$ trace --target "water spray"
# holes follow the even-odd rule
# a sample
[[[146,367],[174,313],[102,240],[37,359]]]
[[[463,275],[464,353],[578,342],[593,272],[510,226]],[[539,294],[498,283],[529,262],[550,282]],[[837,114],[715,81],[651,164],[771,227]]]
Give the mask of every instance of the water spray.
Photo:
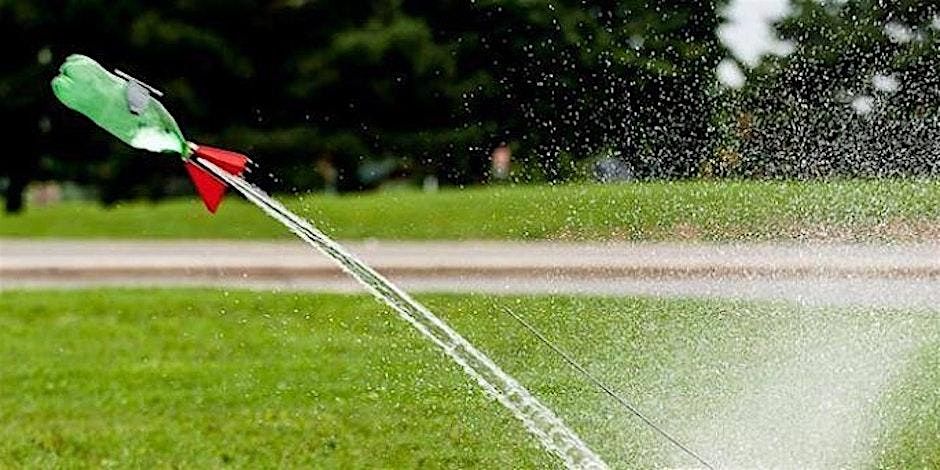
[[[233,187],[270,216],[280,222],[304,241],[335,261],[340,267],[434,344],[463,369],[483,390],[513,413],[546,449],[562,460],[568,468],[606,469],[607,465],[587,444],[552,411],[515,379],[506,373],[486,355],[429,310],[311,224],[241,177],[250,159],[241,154],[187,142],[173,118],[153,96],[160,93],[123,72],[111,73],[86,56],[73,55],[66,60],[52,84],[56,96],[69,107],[89,117],[100,126],[133,147],[151,151],[179,155],[209,211],[216,212],[227,187]]]
[[[558,346],[551,341],[533,326],[506,306],[503,310],[518,322],[527,330],[555,353],[561,357],[574,369],[648,426],[682,451],[696,460],[709,470],[716,470],[713,466],[651,419],[644,414],[635,406],[614,391],[602,381],[592,374],[584,367]]]

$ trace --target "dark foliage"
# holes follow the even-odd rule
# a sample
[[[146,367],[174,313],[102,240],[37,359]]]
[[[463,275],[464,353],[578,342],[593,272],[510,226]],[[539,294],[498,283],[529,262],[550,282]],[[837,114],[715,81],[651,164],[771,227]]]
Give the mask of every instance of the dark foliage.
[[[158,198],[183,186],[165,183],[182,175],[174,165],[119,146],[92,125],[55,103],[47,83],[66,54],[80,52],[128,72],[167,92],[164,101],[192,140],[243,150],[279,178],[266,182],[273,190],[320,188],[335,168],[335,184],[341,191],[365,188],[391,173],[417,179],[432,173],[446,183],[470,183],[486,180],[491,149],[502,144],[512,145],[525,177],[559,180],[571,175],[573,162],[615,150],[652,176],[684,176],[695,172],[696,147],[705,136],[705,119],[689,127],[684,113],[692,109],[699,118],[717,51],[713,35],[715,16],[710,2],[463,1],[270,1],[7,0],[0,5],[0,41],[16,45],[0,64],[0,110],[5,131],[11,134],[2,172],[8,182],[7,205],[15,211],[24,184],[34,179],[68,179],[98,187],[105,202],[137,196]],[[665,162],[656,156],[658,135],[642,131],[679,125],[690,128],[676,144],[676,158]]]

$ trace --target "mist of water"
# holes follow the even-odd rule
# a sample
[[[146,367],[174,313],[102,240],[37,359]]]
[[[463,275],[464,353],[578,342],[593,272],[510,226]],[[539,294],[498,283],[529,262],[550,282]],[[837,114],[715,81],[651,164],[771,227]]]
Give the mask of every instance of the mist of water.
[[[425,307],[305,220],[290,211],[263,191],[238,177],[231,175],[209,162],[199,159],[200,164],[241,193],[270,216],[283,224],[300,238],[333,260],[347,273],[359,282],[378,299],[393,309],[396,313],[437,346],[479,384],[482,389],[512,412],[539,441],[543,446],[563,460],[568,468],[607,469],[605,462],[588,447],[553,411],[543,404],[516,380],[501,369],[492,360]]]
[[[892,318],[893,324],[853,320],[854,314],[842,319],[833,314],[817,317],[815,313],[805,312],[791,324],[792,331],[777,331],[778,340],[766,345],[767,353],[753,352],[760,358],[760,364],[744,376],[745,383],[725,405],[709,412],[703,421],[690,420],[685,431],[694,444],[708,449],[720,468],[860,468],[877,464],[877,451],[882,445],[883,426],[890,425],[878,412],[885,395],[893,387],[914,351],[918,350],[920,341],[909,332],[916,327],[911,319]],[[677,460],[684,456],[675,454]]]

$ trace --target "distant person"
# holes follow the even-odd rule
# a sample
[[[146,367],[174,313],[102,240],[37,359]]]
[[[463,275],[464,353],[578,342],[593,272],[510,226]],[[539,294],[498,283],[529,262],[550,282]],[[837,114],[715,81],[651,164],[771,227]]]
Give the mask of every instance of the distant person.
[[[508,178],[510,174],[511,164],[511,151],[509,147],[503,144],[494,149],[491,155],[491,172],[492,178],[499,180],[504,180]]]

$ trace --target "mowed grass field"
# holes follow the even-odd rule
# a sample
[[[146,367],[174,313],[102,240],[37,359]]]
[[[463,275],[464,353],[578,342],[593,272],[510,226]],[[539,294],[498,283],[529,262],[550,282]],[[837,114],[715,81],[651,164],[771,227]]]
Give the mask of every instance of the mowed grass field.
[[[368,296],[200,290],[109,290],[75,291],[2,291],[0,300],[0,467],[249,467],[522,468],[559,466],[502,406],[484,396],[460,370],[406,324]],[[735,450],[750,442],[780,447],[763,431],[794,428],[794,436],[814,435],[822,421],[801,432],[800,413],[826,400],[826,387],[813,396],[778,396],[767,391],[793,358],[831,368],[835,379],[890,369],[891,379],[869,404],[830,402],[834,434],[862,427],[862,466],[933,468],[940,466],[940,318],[935,312],[804,310],[785,305],[714,301],[576,297],[504,297],[433,295],[420,298],[559,413],[607,461],[618,468],[688,466],[692,463],[570,370],[499,309],[509,306],[699,452],[719,463],[758,467],[760,461],[736,460]],[[781,415],[781,422],[750,428],[748,415],[762,413],[764,399],[793,415]],[[788,447],[785,454],[799,457],[813,441]],[[758,405],[751,414],[733,411],[752,402]],[[867,390],[867,380],[849,383],[853,389]],[[842,360],[862,365],[846,373]],[[865,427],[850,424],[865,415]],[[823,440],[819,452],[831,452]]]
[[[495,186],[445,190],[429,194],[414,190],[395,190],[343,196],[316,195],[281,197],[286,204],[330,234],[343,239],[373,238],[411,240],[481,239],[644,240],[787,240],[791,239],[890,240],[940,239],[940,180],[895,180],[796,181],[792,182],[720,181],[649,182],[613,185],[577,184],[554,186]],[[0,215],[0,237],[145,238],[155,239],[190,238],[263,239],[290,237],[285,230],[235,194],[227,199],[216,216],[208,215],[195,197],[158,203],[123,203],[108,209],[93,203],[70,202],[48,207],[32,207],[19,216]]]

